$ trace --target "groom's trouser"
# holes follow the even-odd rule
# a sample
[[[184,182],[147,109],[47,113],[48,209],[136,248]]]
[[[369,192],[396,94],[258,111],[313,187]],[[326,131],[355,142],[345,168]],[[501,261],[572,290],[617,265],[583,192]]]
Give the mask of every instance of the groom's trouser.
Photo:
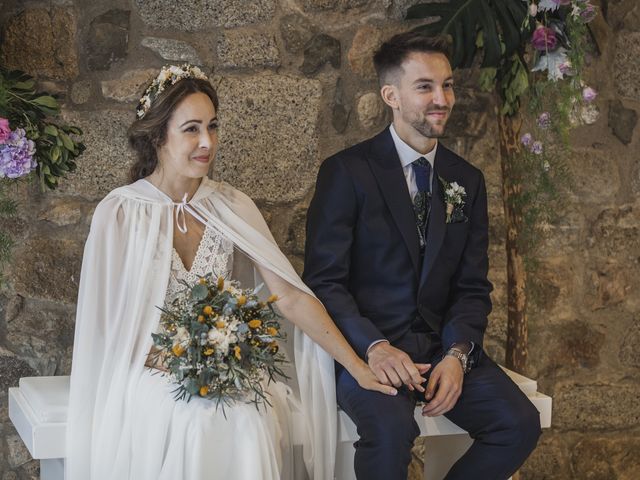
[[[469,433],[474,440],[473,446],[453,465],[445,480],[504,480],[513,474],[523,463],[535,447],[541,431],[538,411],[522,392],[496,364],[483,354],[480,361],[464,378],[462,392],[455,406],[445,416]],[[345,369],[339,368],[337,372],[337,397],[339,405],[355,423],[360,438],[355,444],[355,470],[358,480],[406,480],[413,442],[419,434],[419,429],[414,419],[416,396],[403,387],[395,397],[362,389]],[[442,358],[442,348],[437,342],[432,342],[430,334],[410,332],[393,345],[408,353],[415,363],[436,363]]]

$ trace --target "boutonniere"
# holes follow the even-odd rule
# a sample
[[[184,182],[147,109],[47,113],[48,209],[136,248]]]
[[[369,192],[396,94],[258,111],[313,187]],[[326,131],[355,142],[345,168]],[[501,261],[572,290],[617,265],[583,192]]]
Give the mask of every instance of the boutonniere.
[[[463,208],[465,204],[466,194],[465,188],[456,182],[449,182],[441,177],[438,177],[443,189],[446,209],[446,224],[453,223],[467,222],[469,220],[464,213]]]

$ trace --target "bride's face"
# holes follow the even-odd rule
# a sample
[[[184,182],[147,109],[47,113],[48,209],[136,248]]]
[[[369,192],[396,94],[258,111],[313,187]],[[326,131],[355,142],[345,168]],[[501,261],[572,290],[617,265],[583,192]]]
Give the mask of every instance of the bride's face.
[[[170,178],[184,177],[191,178],[201,178],[206,176],[216,154],[218,142],[217,133],[218,123],[215,108],[210,98],[204,93],[198,92],[189,95],[177,106],[169,120],[167,127],[166,141],[157,151],[160,169]]]

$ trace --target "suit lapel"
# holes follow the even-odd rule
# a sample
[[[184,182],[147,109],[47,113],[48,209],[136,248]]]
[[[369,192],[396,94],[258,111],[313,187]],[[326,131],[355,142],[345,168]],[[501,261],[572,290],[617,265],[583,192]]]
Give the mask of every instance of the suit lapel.
[[[420,288],[424,284],[441,249],[446,230],[445,204],[443,188],[438,177],[450,178],[452,171],[452,163],[447,151],[439,141],[434,162],[434,177],[432,187],[433,191],[431,209],[429,219],[425,251],[420,280]]]
[[[377,136],[373,138],[368,156],[369,163],[387,205],[408,249],[416,275],[419,275],[419,242],[416,227],[416,221],[403,170],[392,138],[388,128]]]

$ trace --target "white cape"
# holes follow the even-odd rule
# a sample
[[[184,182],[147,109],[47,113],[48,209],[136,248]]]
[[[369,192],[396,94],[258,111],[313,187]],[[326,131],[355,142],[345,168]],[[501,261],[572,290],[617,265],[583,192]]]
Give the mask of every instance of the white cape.
[[[130,395],[137,395],[145,370],[144,364],[152,342],[151,333],[156,330],[167,287],[171,263],[174,215],[183,209],[220,233],[256,263],[268,269],[307,294],[312,295],[278,247],[257,207],[247,196],[227,184],[204,179],[189,204],[177,204],[145,179],[112,191],[96,208],[84,253],[77,309],[67,434],[66,480],[123,480],[119,473],[125,472],[133,451],[135,419]],[[296,327],[294,338],[294,353],[300,405],[306,426],[307,438],[303,445],[305,465],[312,480],[333,479],[336,443],[336,409],[333,359]]]

